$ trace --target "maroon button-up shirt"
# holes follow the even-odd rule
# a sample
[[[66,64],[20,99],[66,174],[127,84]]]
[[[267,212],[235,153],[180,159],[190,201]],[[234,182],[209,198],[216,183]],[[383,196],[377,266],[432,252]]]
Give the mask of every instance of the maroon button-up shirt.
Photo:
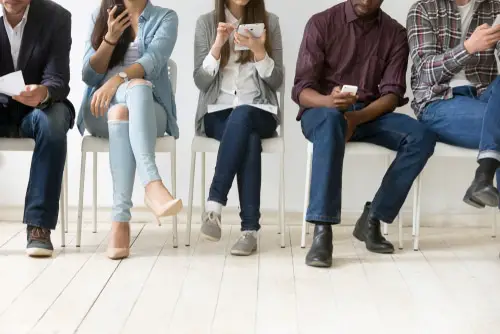
[[[307,23],[297,62],[296,73],[292,95],[292,99],[300,106],[299,97],[303,89],[310,88],[324,95],[329,95],[335,86],[350,85],[358,86],[359,102],[370,103],[382,96],[391,93],[397,95],[400,99],[400,105],[406,104],[409,100],[404,98],[406,87],[406,73],[408,62],[409,50],[405,28],[381,10],[377,18],[371,22],[365,22],[357,17],[350,0],[313,16]],[[296,119],[301,119],[302,107]]]

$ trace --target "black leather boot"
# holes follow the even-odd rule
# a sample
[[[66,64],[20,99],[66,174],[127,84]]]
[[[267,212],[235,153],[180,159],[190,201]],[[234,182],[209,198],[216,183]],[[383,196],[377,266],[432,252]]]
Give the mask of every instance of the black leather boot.
[[[332,229],[332,225],[320,225],[316,224],[314,229],[314,233],[313,242],[311,247],[306,257],[306,265],[314,267],[332,267],[333,240]]]
[[[483,208],[486,206],[495,207],[499,205],[499,193],[497,189],[493,186],[493,180],[484,173],[478,171],[472,183],[468,189],[463,199],[464,202],[474,207],[479,208]]]
[[[364,209],[363,213],[357,222],[352,235],[360,241],[365,242],[366,248],[370,251],[376,253],[389,254],[394,252],[394,246],[388,241],[384,238],[381,232],[380,225],[380,221],[371,217],[370,216],[371,203],[367,202]]]

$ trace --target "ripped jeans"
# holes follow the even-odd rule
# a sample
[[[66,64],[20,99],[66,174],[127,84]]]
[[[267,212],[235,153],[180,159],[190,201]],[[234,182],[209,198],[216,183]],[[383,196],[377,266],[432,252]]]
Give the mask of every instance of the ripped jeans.
[[[109,138],[109,155],[113,186],[113,201],[112,220],[118,222],[129,222],[131,218],[132,196],[136,167],[140,180],[144,186],[153,181],[161,180],[155,161],[155,150],[156,138],[165,135],[167,119],[166,112],[161,105],[154,101],[151,83],[141,79],[136,79],[120,85],[111,103],[107,113],[102,117],[95,117],[90,110],[85,110],[83,117],[86,129],[94,136],[98,137]],[[113,117],[108,115],[113,113]]]

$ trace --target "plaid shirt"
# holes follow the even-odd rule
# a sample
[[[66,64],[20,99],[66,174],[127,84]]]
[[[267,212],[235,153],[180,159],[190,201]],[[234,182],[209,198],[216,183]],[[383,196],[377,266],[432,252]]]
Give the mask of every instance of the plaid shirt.
[[[471,55],[467,52],[461,39],[461,17],[455,0],[418,0],[410,9],[407,19],[407,30],[410,48],[410,55],[413,62],[411,80],[411,85],[414,96],[412,107],[417,116],[421,113],[430,102],[442,99],[449,99],[453,97],[452,90],[449,85],[450,80],[461,71],[465,70],[466,77],[477,89],[480,94],[498,75],[496,58],[493,49]],[[474,7],[474,14],[467,35],[468,39],[477,27],[485,23],[492,25],[496,17],[500,12],[500,0],[476,0]],[[499,42],[496,49],[500,48]]]

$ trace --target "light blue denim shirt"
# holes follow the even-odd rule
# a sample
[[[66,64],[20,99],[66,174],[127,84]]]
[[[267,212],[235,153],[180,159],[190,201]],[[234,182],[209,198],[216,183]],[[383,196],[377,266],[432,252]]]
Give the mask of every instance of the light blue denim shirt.
[[[172,90],[171,83],[168,76],[168,61],[171,55],[177,39],[178,27],[178,17],[175,11],[152,5],[149,1],[139,19],[139,26],[137,37],[139,44],[139,50],[140,58],[136,61],[144,67],[145,75],[145,79],[149,81],[153,84],[153,92],[155,100],[164,107],[167,113],[167,134],[176,138],[180,137],[177,122],[175,98]],[[82,79],[87,86],[78,116],[77,125],[80,132],[83,136],[85,130],[85,126],[83,120],[83,114],[84,110],[89,109],[93,94],[103,83],[106,73],[98,73],[90,66],[90,58],[96,52],[93,48],[90,39],[91,34],[94,27],[98,11],[96,11],[92,17],[92,22],[89,37],[86,43],[86,51],[84,57],[82,73]]]

